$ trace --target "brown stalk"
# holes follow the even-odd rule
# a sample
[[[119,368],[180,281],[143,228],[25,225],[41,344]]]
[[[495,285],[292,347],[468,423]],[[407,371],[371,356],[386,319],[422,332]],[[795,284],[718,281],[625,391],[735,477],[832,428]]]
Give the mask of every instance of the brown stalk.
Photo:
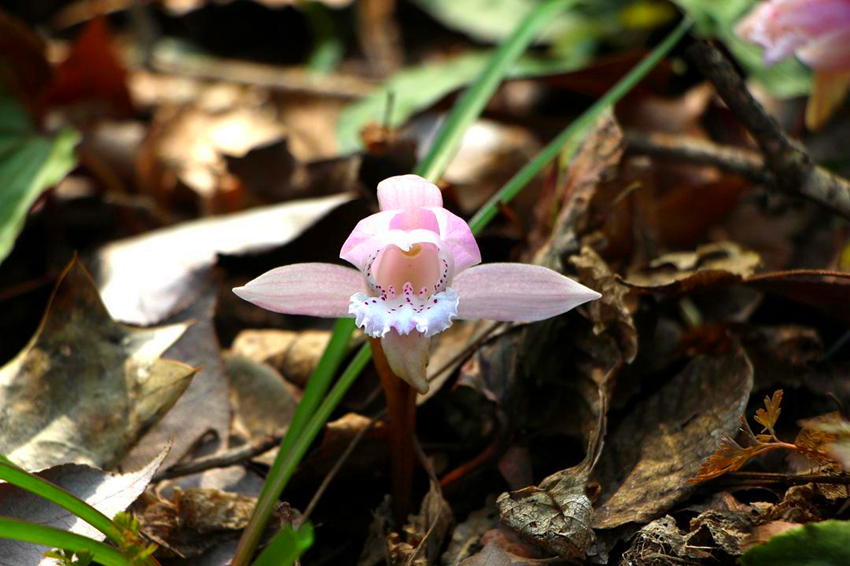
[[[413,442],[415,427],[416,403],[416,391],[406,382],[397,377],[391,369],[384,353],[379,339],[371,339],[374,363],[380,378],[386,397],[390,429],[389,433],[391,456],[391,471],[393,514],[394,519],[399,526],[404,524],[410,511],[413,475],[416,454]]]

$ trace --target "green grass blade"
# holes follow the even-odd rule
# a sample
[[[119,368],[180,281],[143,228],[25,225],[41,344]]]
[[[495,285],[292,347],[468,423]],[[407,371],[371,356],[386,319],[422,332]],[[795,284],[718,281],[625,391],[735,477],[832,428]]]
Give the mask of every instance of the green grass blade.
[[[662,42],[611,89],[567,127],[553,140],[531,161],[503,186],[471,219],[469,223],[473,233],[478,233],[496,216],[500,204],[509,202],[513,198],[558,155],[565,144],[583,132],[597,120],[601,113],[621,99],[626,94],[658,64],[682,38],[693,23],[686,17]]]
[[[21,521],[0,517],[0,539],[14,540],[58,548],[77,553],[85,551],[89,552],[96,562],[105,566],[129,566],[127,559],[117,550],[104,544],[82,536],[50,527],[28,523]]]
[[[296,531],[291,524],[284,526],[273,538],[252,566],[291,566],[307,550],[312,546],[314,540],[313,527],[309,522],[303,525]]]
[[[503,79],[537,35],[542,27],[553,20],[557,13],[576,3],[576,0],[551,0],[540,5],[525,18],[511,35],[497,50],[479,77],[471,87],[465,91],[453,108],[435,139],[428,153],[416,169],[418,175],[435,182],[439,179],[454,156],[468,127],[477,119]]]
[[[0,461],[0,479],[52,502],[67,510],[97,529],[114,542],[118,543],[121,539],[121,532],[113,522],[105,515],[84,501],[53,484],[12,464]]]

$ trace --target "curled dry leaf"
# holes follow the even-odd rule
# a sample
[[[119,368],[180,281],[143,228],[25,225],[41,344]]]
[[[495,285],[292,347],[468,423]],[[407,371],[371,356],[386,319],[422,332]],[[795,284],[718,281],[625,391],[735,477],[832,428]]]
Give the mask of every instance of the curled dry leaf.
[[[639,291],[682,295],[706,288],[739,282],[753,274],[760,261],[758,254],[743,249],[733,242],[719,242],[701,246],[693,252],[679,252],[666,254],[655,259],[644,269],[630,273],[623,283]]]
[[[724,352],[713,355],[701,355],[692,359],[683,370],[657,392],[633,406],[631,412],[608,437],[608,446],[596,470],[596,478],[602,487],[600,503],[593,517],[593,526],[598,529],[612,529],[628,523],[643,522],[656,518],[687,497],[694,488],[690,481],[696,474],[705,458],[714,452],[723,436],[732,436],[739,426],[738,417],[746,406],[753,384],[752,366],[740,346],[731,343]]]
[[[578,233],[586,219],[587,212],[601,182],[613,179],[625,149],[622,132],[611,111],[607,111],[599,119],[592,130],[586,135],[567,172],[564,182],[558,184],[555,193],[541,199],[536,208],[538,230],[530,236],[532,242],[542,242],[535,253],[535,262],[563,272],[565,256],[579,251]],[[556,214],[553,224],[552,214]]]
[[[159,358],[185,331],[187,323],[147,329],[130,328],[117,323],[110,317],[89,274],[78,260],[74,259],[62,275],[40,327],[28,346],[14,359],[0,370],[0,422],[5,423],[0,432],[0,452],[27,469],[34,470],[69,462],[80,463],[107,468],[116,465],[137,440],[171,408],[189,386],[197,369],[182,363]]]
[[[163,498],[148,491],[134,506],[143,532],[164,549],[183,557],[197,556],[206,550],[231,538],[235,538],[247,525],[256,503],[256,498],[209,488],[194,488],[183,490],[177,488],[169,499]],[[292,511],[287,503],[279,502],[276,507],[268,527],[275,530],[292,521]]]
[[[167,447],[158,456],[139,471],[123,474],[113,474],[86,465],[66,464],[52,467],[36,474],[88,503],[110,518],[127,509],[144,491],[168,452]],[[0,483],[0,507],[5,517],[23,520],[32,523],[66,530],[99,541],[104,539],[105,535],[71,513],[40,497],[7,483]],[[47,547],[19,544],[14,541],[0,539],[0,566],[19,566],[24,565],[55,566],[55,561],[42,557]]]
[[[600,404],[596,428],[592,431],[586,456],[579,465],[556,473],[544,479],[539,485],[500,495],[496,502],[502,523],[522,537],[567,560],[584,560],[594,541],[595,537],[590,525],[593,514],[593,508],[588,488],[588,481],[602,450],[606,421],[605,383],[599,383]]]
[[[445,537],[454,522],[452,510],[442,495],[437,485],[432,482],[429,490],[423,499],[419,513],[409,517],[409,521],[403,528],[403,537],[398,533],[391,533],[386,537],[386,541],[389,563],[393,566],[425,566],[436,562]]]
[[[631,363],[635,359],[638,349],[638,333],[627,300],[628,288],[619,282],[601,257],[589,247],[584,246],[579,255],[570,257],[570,262],[578,271],[578,279],[586,285],[602,294],[602,298],[585,306],[594,325],[593,332],[598,335],[608,330],[617,338],[625,363]]]
[[[112,243],[100,249],[96,258],[96,272],[103,299],[113,317],[124,322],[146,325],[160,322],[194,300],[208,277],[208,272],[219,254],[236,255],[260,252],[288,243],[331,211],[353,198],[349,193],[316,199],[308,199],[250,210],[245,212],[190,222]]]

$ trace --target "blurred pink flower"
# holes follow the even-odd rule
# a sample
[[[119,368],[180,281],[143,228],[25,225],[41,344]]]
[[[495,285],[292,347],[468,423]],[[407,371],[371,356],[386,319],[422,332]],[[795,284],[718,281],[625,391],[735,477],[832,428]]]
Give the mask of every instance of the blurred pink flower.
[[[738,24],[735,31],[742,38],[765,48],[765,63],[771,65],[794,54],[804,63],[816,70],[831,71],[850,70],[850,0],[770,0],[760,4]]]
[[[742,38],[765,48],[765,64],[771,65],[794,54],[814,71],[814,78],[806,112],[806,126],[812,130],[818,129],[843,102],[850,87],[850,0],[769,0],[758,5],[737,25],[735,32]]]
[[[450,327],[453,319],[490,319],[500,321],[532,322],[558,315],[602,295],[545,267],[511,263],[479,265],[481,258],[475,238],[466,222],[442,207],[442,195],[435,185],[413,174],[386,179],[378,185],[379,212],[360,221],[343,245],[340,257],[355,266],[357,270],[333,264],[309,263],[279,267],[232,291],[240,297],[271,311],[325,317],[354,317],[358,326],[369,336],[380,338],[389,363],[395,373],[423,394],[429,389],[425,374],[430,337]]]

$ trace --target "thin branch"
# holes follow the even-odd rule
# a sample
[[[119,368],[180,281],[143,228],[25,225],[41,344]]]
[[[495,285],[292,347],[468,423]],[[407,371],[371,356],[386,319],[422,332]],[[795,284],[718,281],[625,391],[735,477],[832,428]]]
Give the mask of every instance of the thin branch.
[[[845,218],[850,219],[850,182],[814,164],[802,149],[784,134],[777,123],[764,109],[748,90],[744,81],[733,66],[719,50],[704,41],[696,41],[686,50],[689,56],[708,80],[712,82],[718,94],[753,137],[763,153],[766,164],[774,174],[776,187],[788,193],[806,197],[823,205]]]
[[[775,184],[775,177],[765,166],[764,160],[757,152],[738,147],[718,145],[708,140],[687,136],[674,135],[658,132],[629,131],[624,134],[628,145],[627,151],[657,158],[690,163],[715,166],[724,171],[739,174],[756,183],[763,184]]]
[[[798,485],[810,483],[843,484],[845,485],[850,484],[850,475],[805,474],[801,475],[777,473],[747,472],[730,472],[720,477],[715,481],[720,481],[727,480],[731,483],[776,483],[794,485]]]
[[[185,476],[216,468],[220,468],[238,464],[264,453],[279,445],[284,435],[280,434],[265,438],[260,441],[247,444],[211,455],[191,460],[187,462],[173,465],[161,471],[155,475],[152,481],[156,482]]]

